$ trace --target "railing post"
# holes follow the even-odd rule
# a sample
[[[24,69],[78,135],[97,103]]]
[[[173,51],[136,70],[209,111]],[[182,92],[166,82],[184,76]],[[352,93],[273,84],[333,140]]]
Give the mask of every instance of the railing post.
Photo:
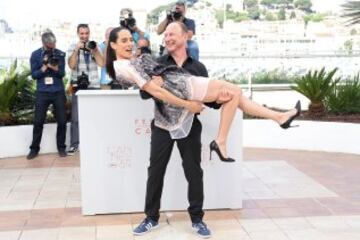
[[[248,86],[249,96],[248,96],[251,101],[252,99],[252,71],[249,71],[248,76]]]

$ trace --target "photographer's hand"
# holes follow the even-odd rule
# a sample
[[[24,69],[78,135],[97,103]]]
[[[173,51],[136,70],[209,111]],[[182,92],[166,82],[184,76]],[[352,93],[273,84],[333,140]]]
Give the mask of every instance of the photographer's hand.
[[[96,49],[91,50],[91,53],[94,57],[96,62],[99,67],[103,67],[105,65],[105,61],[103,56],[100,51],[98,47],[94,48]]]
[[[45,72],[48,68],[48,66],[44,64],[43,64],[40,70],[43,72]]]
[[[166,28],[169,23],[170,22],[168,18],[166,17],[158,26],[157,30],[157,34],[160,35],[164,32]]]
[[[75,70],[77,65],[78,57],[79,50],[84,47],[84,43],[81,41],[79,41],[75,46],[74,50],[73,51],[68,60],[68,64],[70,68],[70,69]]]
[[[83,41],[79,41],[76,45],[75,49],[74,50],[74,51],[78,51],[82,48],[84,48],[85,44]]]
[[[59,70],[59,66],[57,64],[56,66],[49,64],[47,64],[47,67],[56,72],[60,71]]]
[[[90,51],[92,55],[94,55],[98,53],[100,53],[100,51],[98,47],[97,46],[93,49],[89,49],[89,51]]]

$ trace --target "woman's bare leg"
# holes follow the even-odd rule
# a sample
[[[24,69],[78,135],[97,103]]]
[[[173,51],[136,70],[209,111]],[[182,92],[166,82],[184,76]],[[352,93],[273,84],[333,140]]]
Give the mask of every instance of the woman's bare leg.
[[[296,114],[296,110],[294,109],[291,110],[286,112],[281,112],[275,111],[258,104],[257,103],[252,101],[246,97],[245,96],[241,96],[239,103],[239,108],[244,111],[244,112],[253,116],[255,116],[273,120],[279,124],[283,123],[292,116]]]
[[[263,106],[256,103],[244,96],[242,94],[241,88],[233,84],[227,82],[216,80],[210,80],[208,90],[204,102],[209,102],[218,100],[220,92],[224,89],[231,91],[234,95],[239,95],[239,102],[238,107],[243,111],[248,114],[255,116],[273,120],[279,124],[283,123],[290,117],[296,114],[296,109],[289,110],[291,111],[283,112],[275,111]]]
[[[234,95],[232,99],[228,102],[224,103],[221,109],[220,123],[217,137],[215,141],[216,141],[224,157],[227,158],[227,151],[226,147],[227,143],[227,137],[233,120],[235,116],[236,111],[238,107],[239,97],[239,95]]]
[[[232,95],[231,99],[222,105],[218,135],[215,141],[218,145],[223,156],[223,157],[227,158],[227,154],[226,143],[228,134],[238,106],[241,95],[241,91],[240,88],[236,89],[231,88],[231,87],[226,85],[224,81],[210,80],[207,93],[204,99],[204,102],[210,102],[218,100],[221,91],[228,91],[230,95]]]
[[[214,80],[210,80],[205,98],[204,98],[203,102],[210,102],[217,101],[220,97],[221,91],[229,91],[232,95],[232,99],[222,104],[221,117],[218,134],[216,141],[224,157],[227,157],[226,142],[231,125],[236,112],[236,108],[239,108],[246,113],[255,116],[273,120],[279,124],[281,124],[288,120],[290,117],[296,114],[296,110],[295,109],[285,112],[280,112],[269,109],[254,102],[242,95],[242,91],[241,88],[233,84],[224,81]]]

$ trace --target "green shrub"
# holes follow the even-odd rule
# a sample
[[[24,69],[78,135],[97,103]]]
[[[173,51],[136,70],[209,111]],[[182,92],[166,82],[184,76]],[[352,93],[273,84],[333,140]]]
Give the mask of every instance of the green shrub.
[[[34,102],[34,85],[30,77],[30,70],[24,67],[19,70],[16,59],[13,64],[10,66],[9,70],[1,71],[0,76],[0,125],[7,125],[15,123],[18,119],[26,115],[31,114]]]
[[[334,69],[328,73],[327,73],[323,67],[320,71],[315,70],[314,72],[310,71],[304,76],[295,80],[296,86],[290,87],[294,90],[297,91],[307,97],[311,101],[309,105],[309,115],[324,115],[326,108],[325,110],[324,99],[334,88],[338,81],[339,82],[340,78],[333,79],[336,72],[337,68]]]
[[[339,84],[326,96],[325,100],[325,104],[329,112],[337,114],[349,114],[360,113],[360,77],[358,73],[353,79],[349,79],[345,80],[344,84]]]
[[[264,71],[253,74],[252,81],[252,83],[257,84],[279,84],[292,83],[296,80],[295,76],[291,75],[290,75],[284,71],[278,70],[280,69],[274,69],[276,70],[268,71]]]
[[[293,83],[296,79],[296,77],[282,70],[276,69],[269,71],[264,71],[257,72],[252,74],[252,83],[255,84],[284,84]],[[228,81],[237,84],[246,84],[248,83],[248,79],[247,75],[243,74],[241,74],[234,79],[225,79]]]

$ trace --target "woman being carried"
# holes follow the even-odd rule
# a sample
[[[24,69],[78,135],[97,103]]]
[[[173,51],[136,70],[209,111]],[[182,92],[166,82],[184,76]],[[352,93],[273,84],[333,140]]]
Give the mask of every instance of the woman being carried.
[[[106,67],[108,72],[111,77],[127,87],[137,85],[140,89],[144,90],[159,100],[163,101],[163,104],[158,104],[157,111],[155,111],[155,125],[169,131],[173,138],[182,138],[187,136],[191,128],[194,113],[200,112],[203,108],[202,103],[222,101],[221,119],[217,138],[210,143],[210,152],[215,151],[222,161],[232,162],[235,160],[227,156],[226,145],[227,136],[236,111],[238,108],[248,114],[273,120],[285,129],[289,128],[291,123],[300,113],[301,109],[300,102],[297,102],[295,109],[285,112],[274,111],[253,102],[244,96],[241,90],[238,86],[224,81],[201,77],[192,76],[183,69],[176,66],[163,66],[159,64],[148,54],[144,54],[134,59],[132,52],[134,43],[131,34],[127,29],[119,27],[112,30],[109,39],[110,44],[107,49],[106,62]],[[179,22],[173,22],[166,29],[181,28],[183,35],[182,37],[186,38],[186,26]],[[161,76],[164,80],[163,86],[160,86],[150,79],[154,76]],[[170,35],[165,30],[165,39]]]

